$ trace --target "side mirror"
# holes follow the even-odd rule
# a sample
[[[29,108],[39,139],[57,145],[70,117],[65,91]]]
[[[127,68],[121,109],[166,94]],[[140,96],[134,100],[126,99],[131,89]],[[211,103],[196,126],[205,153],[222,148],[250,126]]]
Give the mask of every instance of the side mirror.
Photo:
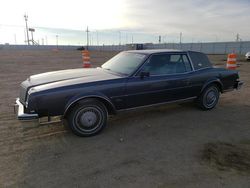
[[[150,75],[150,73],[148,72],[142,72],[144,71],[140,72],[140,76],[143,80],[144,77],[149,77]]]

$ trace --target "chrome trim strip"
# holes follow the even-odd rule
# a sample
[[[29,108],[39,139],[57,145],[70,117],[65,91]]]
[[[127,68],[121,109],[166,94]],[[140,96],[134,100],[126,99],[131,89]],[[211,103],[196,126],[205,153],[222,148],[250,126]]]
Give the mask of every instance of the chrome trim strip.
[[[38,119],[38,114],[30,114],[24,113],[24,108],[23,104],[21,104],[19,97],[18,99],[17,97],[15,106],[18,106],[18,110],[17,115],[18,120],[28,120],[26,121],[31,120]]]
[[[144,92],[146,91],[142,92],[138,92],[133,94],[128,94],[116,96],[110,97],[112,99],[126,97],[130,97],[134,95],[146,94],[150,94],[158,92],[162,92],[172,90],[174,89],[172,88],[167,88],[169,89],[165,89],[150,91]],[[179,89],[188,88],[196,86],[201,86],[199,85],[196,84],[196,85],[182,87],[178,87],[174,88],[175,89]]]
[[[195,72],[196,72],[207,69],[213,69],[213,67],[207,67],[199,69],[192,71]]]
[[[167,74],[155,75],[151,75],[148,77],[156,77],[169,76],[176,76],[189,74],[195,71],[190,71],[188,72],[181,73]],[[139,77],[141,76],[137,76],[135,77]],[[166,79],[166,81],[167,81],[167,80]]]
[[[183,99],[176,100],[165,102],[153,104],[140,106],[136,107],[129,108],[125,109],[117,110],[117,112],[121,112],[124,111],[137,109],[149,107],[157,106],[166,104],[175,103],[188,101],[194,99],[198,98],[197,97],[196,95],[195,97],[191,97]]]

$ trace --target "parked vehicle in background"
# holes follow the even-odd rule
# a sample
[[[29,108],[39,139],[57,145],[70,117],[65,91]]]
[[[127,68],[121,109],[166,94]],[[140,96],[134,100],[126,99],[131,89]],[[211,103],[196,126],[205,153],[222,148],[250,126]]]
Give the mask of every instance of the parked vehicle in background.
[[[68,121],[69,126],[76,135],[83,136],[91,136],[97,134],[106,126],[108,115],[115,114],[120,111],[137,108],[174,102],[193,101],[203,110],[211,110],[216,106],[219,99],[220,94],[235,89],[239,89],[243,83],[239,79],[238,71],[229,70],[222,68],[214,68],[205,54],[198,52],[190,51],[168,50],[141,50],[139,51],[131,51],[121,52],[98,68],[80,69],[75,69],[51,72],[31,76],[21,84],[20,97],[16,101],[18,108],[18,120],[25,120],[36,119],[42,117],[60,116]]]
[[[247,52],[245,56],[246,60],[250,60],[250,52]]]

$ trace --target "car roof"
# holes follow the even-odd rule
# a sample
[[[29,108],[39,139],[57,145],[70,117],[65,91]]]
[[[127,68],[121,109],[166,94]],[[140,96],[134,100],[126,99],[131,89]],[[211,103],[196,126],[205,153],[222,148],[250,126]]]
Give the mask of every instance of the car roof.
[[[129,52],[134,53],[151,54],[157,53],[168,52],[187,52],[187,51],[172,49],[151,49],[149,50],[130,50],[125,52]]]

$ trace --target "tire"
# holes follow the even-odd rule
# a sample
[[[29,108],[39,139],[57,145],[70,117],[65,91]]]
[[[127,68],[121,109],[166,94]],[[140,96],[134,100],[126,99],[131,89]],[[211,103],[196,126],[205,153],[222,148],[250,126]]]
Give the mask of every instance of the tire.
[[[85,137],[93,136],[101,132],[105,127],[107,123],[108,112],[104,104],[97,100],[93,99],[87,99],[77,103],[71,110],[69,115],[67,119],[68,123],[69,126],[74,134],[78,136]]]
[[[219,88],[215,85],[211,85],[207,87],[206,87],[199,97],[198,96],[197,102],[198,106],[203,110],[210,110],[214,108],[217,104],[219,99],[220,93]]]

